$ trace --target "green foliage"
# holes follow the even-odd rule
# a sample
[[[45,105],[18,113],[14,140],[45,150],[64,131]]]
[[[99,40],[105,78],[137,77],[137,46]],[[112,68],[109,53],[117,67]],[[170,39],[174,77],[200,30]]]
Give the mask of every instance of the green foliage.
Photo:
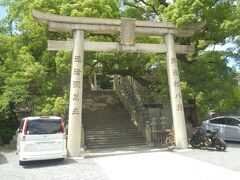
[[[109,76],[103,75],[99,75],[97,78],[97,84],[101,87],[99,88],[106,89],[112,89],[113,88],[113,84],[112,81]]]
[[[240,89],[237,80],[237,74],[231,68],[227,67],[227,63],[222,57],[224,54],[224,52],[206,52],[205,54],[199,55],[192,65],[181,63],[181,67],[183,68],[184,72],[182,80],[185,83],[182,83],[182,88],[185,100],[190,99],[196,99],[199,114],[203,114],[212,110],[213,110],[219,113],[225,113],[230,114],[236,112],[239,107],[240,101],[240,95],[235,92]]]
[[[236,82],[237,77],[236,72],[228,67],[227,64],[229,60],[234,61],[237,66],[240,62],[239,57],[239,49],[240,45],[239,37],[240,3],[235,0],[226,0],[222,1],[208,0],[175,0],[172,4],[168,5],[165,4],[166,1],[158,1],[158,5],[154,0],[149,0],[147,1],[125,1],[126,7],[132,11],[137,11],[144,12],[141,17],[144,18],[146,14],[145,11],[152,14],[149,19],[156,19],[175,22],[178,28],[180,29],[199,21],[204,21],[205,25],[200,31],[196,32],[194,36],[190,38],[176,38],[177,42],[182,44],[189,43],[195,46],[197,52],[190,56],[179,55],[178,58],[182,92],[184,101],[186,105],[193,100],[197,103],[198,117],[201,119],[211,110],[221,113],[228,114],[236,112],[236,109],[239,109],[239,93],[235,93],[239,88],[239,83]],[[151,77],[149,75],[148,79],[151,79],[150,87],[150,96],[155,96],[155,93],[160,93],[164,100],[165,99],[169,98],[167,84],[166,68],[160,64],[165,64],[165,61],[159,61],[153,62],[154,56],[152,56],[150,61],[146,64],[146,68],[151,72],[152,68],[150,67],[155,67]],[[206,51],[207,47],[211,46],[215,47],[216,44],[224,44],[234,39],[235,47],[222,52],[218,52],[213,48],[212,52]],[[157,13],[152,6],[154,3]],[[157,18],[153,15],[157,14]]]
[[[63,52],[59,51],[56,55],[55,59],[56,69],[56,73],[60,75],[63,74],[69,74],[71,69],[71,53],[69,52]]]
[[[124,17],[128,17],[135,18],[141,20],[153,20],[158,19],[162,20],[164,13],[163,14],[163,9],[169,5],[165,0],[127,0],[123,0],[123,4],[125,5],[125,9],[124,14],[123,12]]]
[[[0,113],[0,129],[1,129],[0,133],[0,137],[3,143],[4,144],[8,144],[12,138],[16,131],[18,125],[14,119],[9,116],[9,114],[1,112]]]
[[[204,8],[205,4],[204,4],[199,0],[177,0],[176,2],[172,4],[166,9],[165,10],[165,16],[168,20],[176,22],[177,27],[182,27],[186,25],[190,24],[197,21],[200,17]],[[206,3],[207,5],[207,1],[205,1]]]
[[[37,108],[36,108],[34,113],[38,115],[53,115],[64,116],[66,115],[66,111],[68,107],[68,100],[66,95],[63,97],[45,97],[45,99],[43,98],[41,102],[43,103],[41,105],[40,102]]]
[[[192,38],[195,42],[199,40],[205,40],[205,46],[201,48],[201,50],[206,48],[210,44],[225,43],[226,39],[231,36],[235,36],[239,34],[237,29],[239,29],[239,8],[236,7],[236,1],[234,0],[217,1],[213,0],[178,0],[166,8],[165,9],[165,18],[176,23],[177,27],[181,28],[198,21],[202,21],[206,22],[205,26],[200,33],[196,33],[196,35]],[[239,1],[238,4],[239,7]]]

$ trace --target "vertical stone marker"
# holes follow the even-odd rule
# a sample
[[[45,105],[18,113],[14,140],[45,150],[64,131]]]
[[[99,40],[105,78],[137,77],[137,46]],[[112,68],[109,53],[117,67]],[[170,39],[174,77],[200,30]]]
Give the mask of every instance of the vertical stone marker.
[[[70,89],[69,110],[68,135],[67,148],[68,146],[68,156],[73,157],[80,156],[81,142],[81,135],[82,113],[82,102],[83,80],[83,74],[84,46],[84,31],[82,30],[74,30],[73,33],[73,46],[72,59],[71,80]]]
[[[180,82],[178,68],[176,56],[174,40],[174,36],[171,34],[166,34],[165,37],[165,41],[167,48],[167,65],[168,79],[171,103],[174,130],[175,134],[176,147],[182,149],[184,149],[188,147],[187,137],[185,121],[184,112],[184,107],[183,107],[181,91],[180,86]]]

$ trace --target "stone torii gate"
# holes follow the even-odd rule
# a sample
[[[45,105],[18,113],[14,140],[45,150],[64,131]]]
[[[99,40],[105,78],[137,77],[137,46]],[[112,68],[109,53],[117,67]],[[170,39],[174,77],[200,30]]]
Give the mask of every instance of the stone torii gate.
[[[106,19],[98,18],[72,17],[48,14],[33,10],[33,17],[39,22],[47,24],[50,31],[59,32],[73,32],[73,40],[61,41],[48,40],[48,50],[63,50],[72,51],[72,65],[70,90],[69,109],[68,136],[67,147],[69,156],[80,156],[81,140],[82,108],[83,67],[84,59],[84,51],[94,51],[117,52],[121,52],[125,51],[132,52],[142,52],[167,53],[167,68],[172,111],[173,122],[175,134],[176,144],[176,148],[184,149],[188,147],[183,104],[177,63],[176,54],[190,54],[194,52],[194,47],[187,45],[176,45],[174,42],[174,37],[189,37],[193,35],[195,31],[201,28],[203,24],[199,23],[177,31],[175,24],[168,22],[162,22],[140,21],[133,19]],[[84,39],[84,33],[87,32],[97,34],[110,34],[119,33],[121,38],[121,42],[92,42]],[[165,44],[151,44],[135,43],[135,35],[158,36],[164,36]]]

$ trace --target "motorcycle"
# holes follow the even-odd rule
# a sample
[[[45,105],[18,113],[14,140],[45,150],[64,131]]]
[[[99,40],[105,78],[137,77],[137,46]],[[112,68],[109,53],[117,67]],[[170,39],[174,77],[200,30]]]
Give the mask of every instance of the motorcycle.
[[[209,130],[205,129],[201,126],[199,127],[197,127],[193,134],[191,140],[190,138],[190,143],[193,148],[203,148],[201,147],[210,148],[216,148],[216,150],[221,151],[225,151],[227,146],[224,140],[218,136],[218,129],[213,130]]]

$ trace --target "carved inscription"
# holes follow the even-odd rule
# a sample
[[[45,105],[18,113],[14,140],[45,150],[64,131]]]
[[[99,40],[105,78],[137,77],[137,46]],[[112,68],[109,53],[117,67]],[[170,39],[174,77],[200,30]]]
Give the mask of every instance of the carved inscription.
[[[73,81],[73,88],[80,88],[80,81]]]
[[[174,87],[180,87],[180,82],[178,81],[174,81]]]
[[[183,111],[183,105],[181,104],[177,104],[177,110],[179,111]]]
[[[81,60],[81,56],[75,56],[74,58],[74,62],[76,62],[81,63],[82,59]]]
[[[82,70],[74,68],[74,75],[80,75],[81,71]]]
[[[181,93],[180,92],[176,94],[175,99],[182,98]]]
[[[177,63],[177,59],[176,58],[172,58],[171,60],[171,64]]]
[[[177,64],[177,59],[175,58],[171,58],[171,63],[174,69],[172,70],[172,74],[174,81],[172,83],[174,84],[172,84],[176,91],[175,96],[176,101],[177,101],[181,100],[179,101],[181,102],[182,97],[180,87],[179,73],[177,67],[176,68]],[[177,104],[176,110],[179,111],[183,111],[184,108],[182,103],[179,103],[180,104]],[[174,67],[175,65],[175,69]]]
[[[73,115],[76,114],[80,114],[79,109],[78,108],[74,108],[72,113]]]
[[[73,100],[74,101],[80,102],[78,101],[80,101],[79,94],[74,94],[73,97],[74,95]]]
[[[173,70],[173,75],[174,77],[178,77],[179,73],[178,75],[178,70],[176,69]]]

